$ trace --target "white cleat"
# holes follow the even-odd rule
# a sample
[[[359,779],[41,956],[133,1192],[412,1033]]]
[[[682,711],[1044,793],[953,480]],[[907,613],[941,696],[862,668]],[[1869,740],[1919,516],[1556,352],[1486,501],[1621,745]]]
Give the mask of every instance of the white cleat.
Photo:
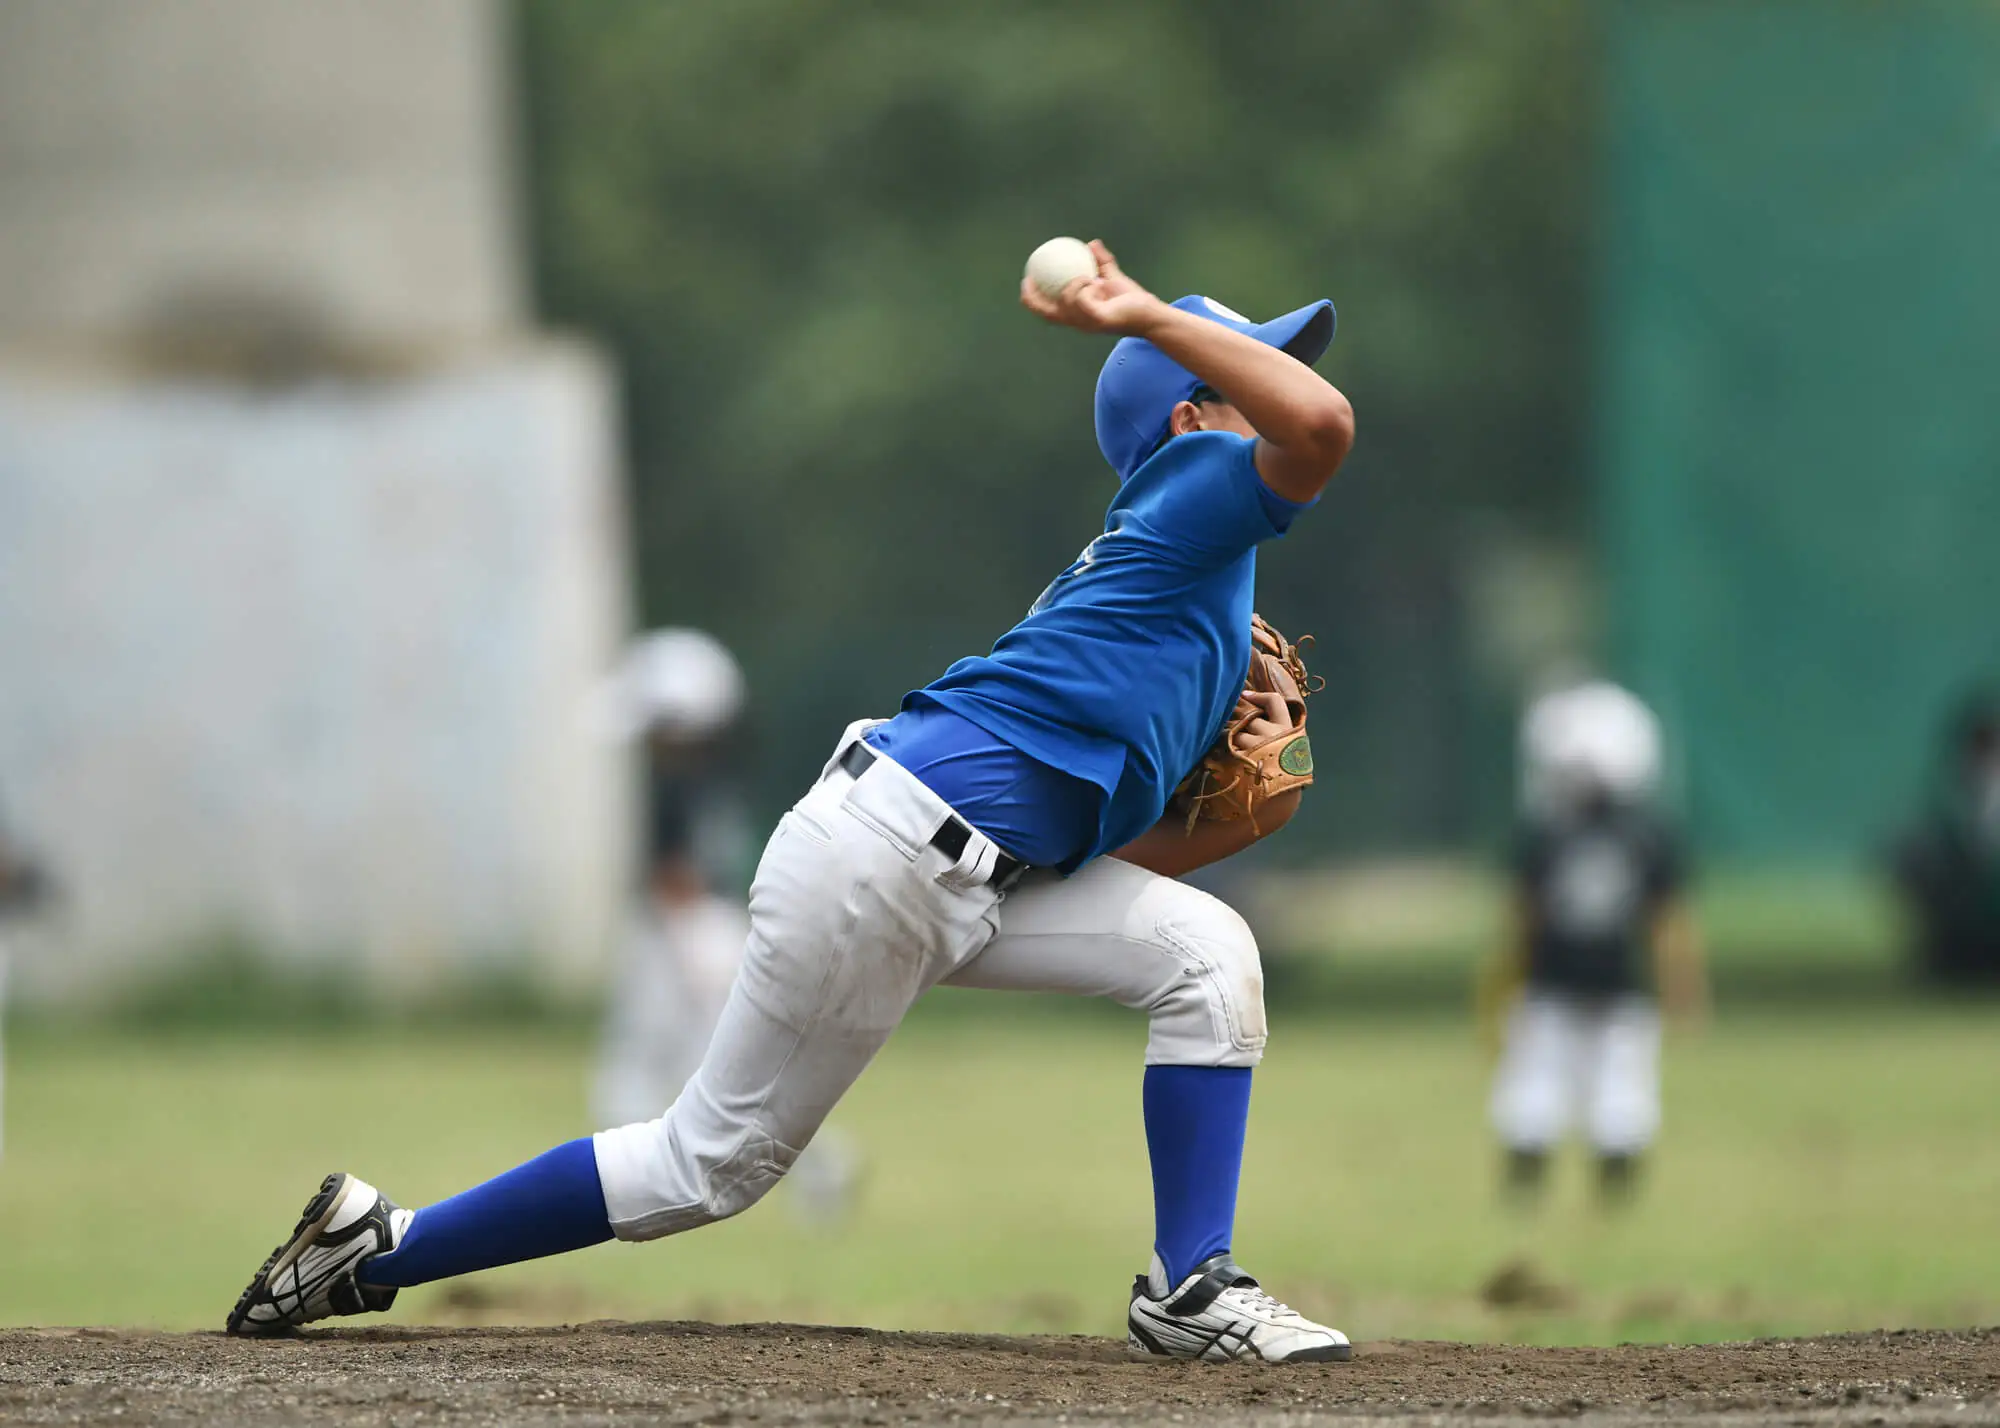
[[[289,1239],[274,1250],[239,1299],[226,1320],[227,1333],[250,1336],[281,1334],[324,1317],[387,1310],[395,1300],[397,1289],[360,1283],[355,1271],[373,1255],[395,1249],[415,1214],[399,1207],[357,1177],[338,1172],[325,1178]]]
[[[1161,1260],[1155,1255],[1149,1275],[1136,1279],[1128,1315],[1128,1347],[1142,1357],[1218,1361],[1252,1359],[1275,1363],[1346,1361],[1352,1353],[1348,1339],[1339,1331],[1311,1321],[1267,1294],[1224,1253],[1206,1260],[1177,1286],[1169,1286]]]

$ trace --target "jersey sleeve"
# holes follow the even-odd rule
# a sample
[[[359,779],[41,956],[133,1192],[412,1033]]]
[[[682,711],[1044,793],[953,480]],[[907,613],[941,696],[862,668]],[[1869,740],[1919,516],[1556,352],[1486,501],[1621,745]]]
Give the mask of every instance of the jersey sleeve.
[[[1296,502],[1280,495],[1264,483],[1260,474],[1257,489],[1257,494],[1275,533],[1280,536],[1286,533],[1297,516],[1317,504],[1319,497],[1315,495],[1310,501]]]
[[[1177,438],[1133,478],[1147,486],[1132,502],[1129,510],[1195,566],[1210,569],[1231,563],[1260,542],[1281,536],[1302,505],[1283,500],[1265,486],[1255,466],[1256,440],[1231,434],[1202,432]]]

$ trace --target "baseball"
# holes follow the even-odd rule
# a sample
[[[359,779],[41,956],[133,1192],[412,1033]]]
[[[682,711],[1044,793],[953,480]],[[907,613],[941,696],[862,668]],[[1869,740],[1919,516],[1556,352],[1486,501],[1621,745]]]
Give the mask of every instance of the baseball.
[[[1072,280],[1095,277],[1098,271],[1095,257],[1087,244],[1075,238],[1064,236],[1050,239],[1035,249],[1026,261],[1025,274],[1045,296],[1054,299]]]

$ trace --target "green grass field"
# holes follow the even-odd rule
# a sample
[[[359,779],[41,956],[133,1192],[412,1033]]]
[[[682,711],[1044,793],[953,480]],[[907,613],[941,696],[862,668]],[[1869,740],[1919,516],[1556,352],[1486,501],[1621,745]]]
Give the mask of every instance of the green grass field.
[[[1553,1341],[1724,1337],[1870,1326],[2000,1321],[2000,1064],[1994,1011],[1891,1003],[1876,1008],[1731,1015],[1669,1052],[1668,1129],[1642,1202],[1611,1220],[1594,1212],[1574,1159],[1541,1217],[1524,1223],[1497,1208],[1482,1117],[1484,1072],[1463,1025],[1446,1017],[1281,1020],[1257,1090],[1237,1251],[1275,1290],[1363,1336],[1453,1336]],[[213,1326],[326,1169],[357,1169],[406,1203],[424,1203],[583,1130],[587,1041],[563,1028],[155,1034],[29,1027],[10,1046],[6,1157],[0,1161],[0,1323]],[[841,1121],[870,1159],[857,1212],[836,1232],[805,1227],[778,1196],[736,1221],[662,1244],[619,1246],[406,1293],[396,1317],[503,1322],[646,1316],[813,1320],[934,1328],[1118,1330],[1124,1288],[1146,1257],[1149,1209],[1137,1100],[1141,1028],[1134,1021],[958,992],[919,1011],[842,1108]],[[1488,1309],[1478,1290],[1497,1267],[1524,1254],[1568,1299],[1537,1312]]]

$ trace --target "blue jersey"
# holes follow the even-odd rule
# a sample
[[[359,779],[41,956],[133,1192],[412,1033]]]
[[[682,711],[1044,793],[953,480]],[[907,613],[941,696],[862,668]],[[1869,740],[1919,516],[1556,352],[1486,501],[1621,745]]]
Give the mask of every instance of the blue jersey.
[[[1062,867],[1094,842],[1102,794],[1095,786],[1033,759],[1005,740],[932,702],[920,691],[912,695],[899,715],[865,735],[867,743],[896,761],[1008,854],[1034,867]]]
[[[1172,791],[1218,735],[1242,685],[1248,661],[1256,544],[1282,534],[1297,507],[1270,494],[1254,467],[1255,440],[1224,433],[1197,432],[1176,438],[1132,473],[1108,509],[1104,530],[1043,593],[1027,616],[983,656],[962,660],[905,702],[933,701],[1048,766],[1091,784],[1103,795],[1089,842],[1064,864],[1066,870],[1133,840],[1159,820]]]

